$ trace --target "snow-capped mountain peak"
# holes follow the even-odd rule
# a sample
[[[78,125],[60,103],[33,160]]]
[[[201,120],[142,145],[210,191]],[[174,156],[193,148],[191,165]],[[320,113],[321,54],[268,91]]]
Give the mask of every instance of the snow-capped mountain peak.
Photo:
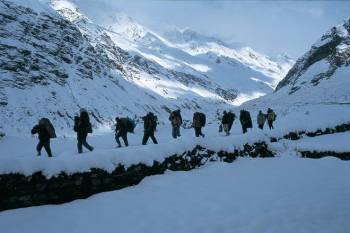
[[[217,109],[225,109],[273,91],[274,80],[282,78],[281,70],[273,70],[278,64],[249,48],[234,49],[217,39],[189,30],[183,31],[186,40],[191,39],[190,43],[181,44],[157,33],[143,26],[121,12],[116,12],[112,15],[105,15],[101,22],[87,14],[69,1],[50,1],[51,10],[42,10],[44,5],[32,10],[28,4],[24,6],[7,0],[0,0],[0,12],[8,17],[0,23],[0,34],[3,38],[0,42],[0,68],[4,78],[0,80],[1,125],[6,133],[19,133],[26,130],[42,116],[46,116],[53,120],[62,132],[71,127],[73,115],[82,107],[87,108],[93,116],[95,126],[104,127],[112,122],[116,115],[135,115],[139,117],[150,111],[155,112],[161,121],[166,120],[169,110],[179,108],[183,109],[184,117],[190,118],[193,111],[201,110],[208,113],[208,118],[214,118]],[[11,27],[7,25],[25,25],[25,27]],[[190,44],[199,46],[194,50]]]

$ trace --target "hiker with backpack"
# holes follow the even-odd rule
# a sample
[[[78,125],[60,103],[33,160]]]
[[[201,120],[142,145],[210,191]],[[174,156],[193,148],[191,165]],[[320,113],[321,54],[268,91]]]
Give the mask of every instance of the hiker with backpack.
[[[252,128],[252,122],[251,117],[249,112],[245,110],[241,110],[240,113],[240,120],[242,127],[243,134],[246,133],[248,128]]]
[[[222,128],[226,135],[227,137],[230,133],[229,132],[229,116],[227,112],[225,110],[223,113],[222,121],[221,119],[222,127]]]
[[[154,135],[155,131],[156,131],[157,121],[157,116],[156,116],[151,112],[150,111],[147,115],[142,118],[144,122],[144,135],[142,141],[142,145],[146,145],[149,138],[149,136],[152,140],[154,144],[158,144],[158,143]]]
[[[122,118],[116,117],[115,120],[116,120],[115,135],[115,139],[120,149],[121,145],[119,138],[122,137],[123,140],[126,147],[128,146],[127,132],[127,123],[126,118]]]
[[[236,115],[230,111],[227,113],[228,117],[228,131],[229,133],[231,129],[234,121],[236,117]]]
[[[199,112],[195,112],[193,116],[193,126],[195,130],[195,136],[197,137],[202,136],[204,139],[205,135],[202,132],[202,127],[204,127],[206,122],[206,117],[204,113]]]
[[[262,113],[262,111],[260,110],[257,116],[257,121],[258,127],[262,130],[263,130],[264,124],[267,118],[267,115]]]
[[[36,155],[40,156],[42,148],[43,146],[48,155],[48,157],[52,157],[52,154],[50,146],[50,139],[52,138],[56,138],[55,130],[49,119],[45,118],[43,118],[39,120],[38,124],[34,126],[31,131],[31,135],[38,134],[39,142],[37,145],[36,149],[38,154]]]
[[[77,139],[78,143],[77,144],[78,152],[79,154],[83,152],[83,146],[89,150],[89,151],[93,151],[95,149],[87,143],[87,137],[89,133],[92,133],[92,127],[90,122],[88,113],[85,109],[81,109],[80,112],[80,116],[78,117],[77,115],[74,119],[74,131],[77,132]]]
[[[273,122],[275,121],[277,116],[274,111],[270,108],[268,108],[267,113],[267,119],[269,127],[270,130],[274,128],[273,126]]]
[[[169,117],[169,121],[171,122],[172,128],[172,135],[176,140],[176,138],[181,136],[180,133],[180,128],[182,124],[182,119],[180,109],[177,110],[172,112],[171,113]]]

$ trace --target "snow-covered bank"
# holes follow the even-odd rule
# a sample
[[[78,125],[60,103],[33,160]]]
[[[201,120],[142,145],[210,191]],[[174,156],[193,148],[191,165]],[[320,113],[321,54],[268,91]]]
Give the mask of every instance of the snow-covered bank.
[[[327,135],[323,135],[318,137],[311,137],[313,138],[306,137],[296,142],[289,142],[290,144],[295,146],[295,150],[300,151],[316,151],[320,152],[325,151],[331,151],[341,153],[346,152],[350,152],[350,143],[349,145],[350,132],[346,132],[344,133],[340,133]]]
[[[142,179],[150,175],[161,174],[168,170],[177,171],[188,171],[202,166],[211,161],[218,161],[233,162],[236,158],[244,156],[257,157],[271,157],[275,154],[269,150],[268,146],[263,140],[250,144],[246,141],[238,141],[233,145],[229,138],[218,137],[207,140],[203,139],[189,143],[184,143],[178,140],[160,145],[138,146],[122,149],[119,155],[110,149],[102,153],[96,151],[87,156],[64,157],[48,158],[42,160],[31,157],[18,158],[19,166],[12,161],[2,164],[11,171],[0,175],[0,211],[31,206],[47,204],[58,204],[89,197],[94,194],[123,188],[138,184]],[[29,167],[25,171],[40,168],[37,172],[29,173],[29,175],[22,175],[23,171],[19,172],[12,172],[17,168],[23,169],[27,163]],[[253,139],[252,136],[245,139]],[[55,175],[48,174],[49,171]]]
[[[0,141],[0,149],[3,153],[0,156],[0,174],[19,173],[26,175],[30,175],[36,172],[41,171],[45,176],[50,177],[58,174],[62,172],[69,174],[76,172],[81,172],[88,171],[92,168],[99,168],[111,172],[120,164],[126,167],[136,164],[141,163],[149,165],[156,161],[162,161],[168,156],[175,154],[180,154],[185,151],[192,150],[197,144],[210,150],[217,151],[223,150],[229,152],[241,147],[245,144],[251,144],[261,141],[269,142],[271,138],[278,139],[289,138],[290,134],[297,134],[298,138],[302,136],[313,134],[317,135],[325,133],[332,133],[348,131],[350,112],[348,106],[337,105],[331,106],[313,105],[311,106],[304,106],[297,109],[292,108],[287,112],[277,110],[277,119],[275,123],[275,129],[271,131],[265,128],[264,131],[258,130],[255,123],[253,129],[248,134],[242,135],[239,120],[235,121],[233,127],[231,136],[225,137],[217,132],[218,123],[208,124],[204,129],[207,138],[195,138],[193,134],[193,129],[182,129],[182,137],[176,140],[172,139],[170,134],[171,130],[169,125],[159,125],[156,135],[160,144],[156,145],[141,146],[140,141],[142,137],[142,130],[139,124],[135,134],[129,134],[129,139],[130,147],[126,148],[115,148],[114,134],[107,132],[97,134],[89,138],[95,147],[95,151],[91,153],[86,153],[79,157],[76,153],[76,142],[74,137],[59,138],[52,141],[52,146],[55,157],[51,159],[44,157],[35,157],[34,147],[37,139],[31,138],[6,137]],[[344,140],[337,142],[334,137],[334,142],[326,143],[321,143],[324,145],[332,145],[336,142],[339,146],[343,145]],[[319,137],[313,140],[311,147],[318,144],[317,141]],[[253,122],[255,121],[255,113],[254,110],[251,114]],[[342,125],[348,126],[342,129]]]
[[[0,229],[7,233],[14,233],[25,232],[31,233],[42,232],[50,233],[73,232],[97,232],[104,233],[121,232],[126,233],[130,232],[161,233],[168,232],[189,233],[200,232],[277,233],[313,232],[324,233],[348,233],[350,228],[350,186],[348,180],[350,169],[347,162],[332,158],[325,158],[318,160],[302,159],[284,154],[281,158],[267,159],[258,159],[240,158],[233,164],[219,163],[212,163],[205,167],[188,172],[168,172],[164,175],[150,177],[143,180],[140,185],[117,191],[99,194],[85,200],[78,200],[71,203],[55,206],[51,205],[6,211],[0,213]]]
[[[49,178],[63,172],[67,174],[71,174],[77,172],[84,172],[88,171],[92,168],[98,168],[111,173],[117,166],[122,165],[126,168],[140,163],[151,166],[154,161],[163,162],[165,158],[191,150],[198,145],[210,150],[218,152],[221,151],[232,152],[236,149],[241,149],[246,144],[252,144],[256,142],[269,141],[265,134],[261,132],[259,133],[255,132],[244,135],[234,135],[227,137],[220,136],[201,138],[193,138],[189,140],[184,139],[174,140],[155,145],[149,145],[145,146],[139,145],[132,146],[125,148],[119,148],[97,149],[90,153],[83,154],[82,156],[77,156],[75,152],[66,152],[57,157],[53,158],[30,156],[19,157],[11,155],[0,156],[0,174],[20,173],[28,176],[40,171],[44,175]]]

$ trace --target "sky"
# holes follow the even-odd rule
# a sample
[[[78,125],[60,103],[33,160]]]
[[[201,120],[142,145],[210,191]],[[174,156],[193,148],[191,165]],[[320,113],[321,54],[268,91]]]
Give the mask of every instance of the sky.
[[[344,19],[350,17],[350,1],[251,1],[181,1],[155,0],[151,1],[141,0],[73,0],[82,11],[93,17],[97,18],[111,14],[116,14],[121,11],[129,15],[139,23],[157,32],[161,32],[172,27],[189,28],[205,35],[215,36],[228,42],[242,42],[260,52],[271,56],[284,53],[294,58],[301,56],[331,27],[342,23]]]

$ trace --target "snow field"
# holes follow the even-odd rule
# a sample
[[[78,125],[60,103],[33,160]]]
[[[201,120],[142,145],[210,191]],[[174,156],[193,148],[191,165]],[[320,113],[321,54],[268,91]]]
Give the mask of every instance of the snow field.
[[[169,156],[191,150],[197,145],[216,151],[224,150],[229,152],[241,147],[246,143],[251,144],[255,142],[264,141],[274,150],[281,152],[285,150],[296,151],[304,150],[311,151],[323,151],[346,152],[350,151],[347,141],[349,133],[335,134],[312,138],[306,138],[294,142],[284,140],[279,143],[269,143],[271,137],[280,138],[291,132],[302,131],[315,131],[319,129],[332,128],[347,121],[350,117],[350,111],[344,106],[315,106],[307,108],[302,108],[295,112],[291,111],[285,115],[277,110],[277,117],[274,130],[268,130],[266,124],[263,132],[256,127],[256,112],[251,112],[254,128],[246,134],[242,135],[239,121],[236,117],[230,136],[226,137],[222,133],[218,133],[219,122],[215,122],[204,127],[205,138],[194,138],[194,129],[181,129],[182,137],[174,140],[171,136],[171,128],[169,124],[159,125],[156,134],[159,144],[154,146],[150,140],[147,146],[142,146],[141,142],[143,134],[142,124],[137,125],[136,134],[128,134],[129,147],[117,148],[112,130],[107,128],[101,129],[88,138],[88,142],[96,149],[92,152],[86,152],[81,155],[77,154],[76,139],[72,131],[67,137],[62,137],[52,140],[51,147],[55,158],[47,158],[44,149],[41,157],[37,157],[35,149],[37,138],[4,137],[0,142],[0,174],[17,173],[28,175],[41,171],[45,176],[49,177],[57,175],[61,172],[71,173],[88,171],[92,168],[99,168],[111,172],[120,164],[126,167],[140,163],[152,165],[154,161],[162,161]],[[122,145],[124,144],[120,137]]]
[[[186,151],[191,150],[197,145],[201,146],[214,151],[231,151],[242,146],[247,143],[251,144],[258,141],[268,141],[268,139],[262,132],[243,135],[234,135],[227,137],[217,133],[215,125],[209,125],[203,132],[208,132],[206,138],[194,138],[194,129],[186,130],[182,130],[183,137],[176,139],[172,139],[170,135],[171,131],[170,127],[161,128],[155,135],[159,140],[159,145],[154,145],[150,139],[147,146],[141,145],[141,141],[143,132],[139,131],[135,134],[129,134],[130,147],[116,148],[116,143],[114,140],[114,134],[109,133],[102,135],[98,135],[88,138],[88,142],[96,149],[92,152],[87,152],[80,155],[77,152],[75,138],[59,138],[52,141],[53,158],[48,158],[44,149],[41,157],[36,156],[35,146],[37,142],[32,138],[18,140],[16,137],[10,138],[6,138],[0,142],[0,147],[3,152],[0,158],[0,174],[19,173],[26,175],[30,175],[41,170],[45,176],[49,177],[57,175],[62,171],[68,174],[79,172],[89,171],[92,168],[100,168],[111,173],[120,163],[126,167],[140,163],[152,166],[154,161],[158,161],[162,162],[165,158],[177,154],[181,154]],[[18,148],[18,143],[24,146]],[[123,146],[124,144],[121,138],[120,139]]]
[[[262,159],[240,158],[231,164],[217,162],[208,164],[202,168],[186,172],[168,172],[163,175],[147,177],[139,185],[117,191],[98,194],[84,200],[79,200],[60,205],[50,205],[5,211],[0,213],[0,226],[6,233],[33,232],[59,233],[63,232],[80,233],[98,232],[102,233],[129,232],[162,233],[167,232],[190,233],[199,232],[278,233],[312,232],[327,233],[349,233],[350,225],[348,220],[350,216],[350,185],[348,181],[350,170],[348,163],[334,158],[325,158],[317,160],[304,159],[288,154],[282,154],[280,158]]]
[[[286,142],[290,148],[294,147],[296,151],[312,151],[323,152],[330,151],[339,153],[350,152],[350,143],[349,145],[350,132],[344,132],[346,133],[341,133],[326,135],[315,137],[304,137],[304,138],[297,141],[289,141],[285,140],[285,144]]]

